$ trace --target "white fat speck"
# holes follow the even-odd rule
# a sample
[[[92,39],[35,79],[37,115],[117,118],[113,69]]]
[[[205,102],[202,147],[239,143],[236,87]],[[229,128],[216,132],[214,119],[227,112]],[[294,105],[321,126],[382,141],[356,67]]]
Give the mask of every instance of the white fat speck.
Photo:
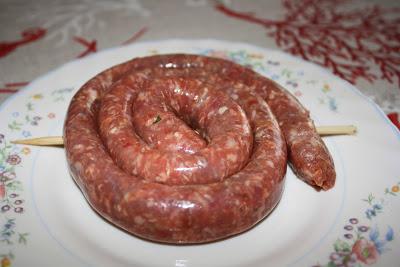
[[[166,141],[173,140],[175,135],[173,134],[175,133],[170,133],[166,135],[165,134],[164,141]]]
[[[155,179],[157,182],[161,182],[161,183],[166,181],[167,180],[167,176],[163,173],[161,173],[155,177]]]
[[[75,170],[78,172],[80,172],[83,168],[82,164],[80,162],[76,162],[74,165]]]
[[[204,90],[201,96],[200,97],[200,101],[204,101],[208,93],[208,88],[204,88]]]
[[[131,198],[131,193],[129,192],[127,193],[125,193],[124,196],[124,200],[125,202],[129,202],[129,201]]]
[[[141,165],[141,160],[142,162],[143,155],[139,153],[136,157],[135,160],[136,165]]]
[[[262,99],[258,99],[259,101],[258,100],[260,107],[261,107],[269,114],[270,114],[270,110],[268,104]]]
[[[310,140],[312,145],[314,146],[318,146],[319,144],[318,140],[315,138],[311,138]]]
[[[81,144],[76,144],[78,145],[75,145],[71,148],[74,150],[81,150],[85,147]]]
[[[207,165],[207,160],[203,158],[201,158],[197,160],[197,166],[199,166],[201,168],[205,168]]]
[[[87,167],[86,172],[87,174],[92,175],[93,175],[94,170],[95,168],[93,164],[91,164]]]
[[[236,147],[237,145],[237,143],[234,138],[230,137],[229,137],[226,142],[226,148],[230,149]]]
[[[252,110],[251,117],[253,120],[254,120],[257,114],[256,110]]]
[[[119,130],[118,127],[114,127],[110,129],[109,133],[113,134],[117,132]]]
[[[147,198],[146,206],[149,208],[153,207],[156,203],[155,203],[153,198],[149,198],[148,200]]]
[[[258,130],[257,132],[256,130],[255,137],[255,138],[259,139],[263,137],[264,137],[265,132],[263,131],[265,130]]]
[[[107,72],[105,78],[104,76],[103,82],[107,83],[106,84],[102,83],[104,87],[108,87],[112,82],[113,81],[113,77],[112,72]]]
[[[170,126],[174,124],[173,120],[171,119],[166,120],[165,118],[164,123],[168,126]]]
[[[237,100],[239,98],[237,94],[231,94],[231,98],[234,100]]]
[[[141,72],[135,74],[137,77],[144,78],[144,79],[148,77],[147,76],[145,73],[139,73]]]
[[[252,177],[253,179],[251,180],[256,181],[262,181],[263,180],[263,176],[257,175]]]
[[[167,161],[166,166],[166,176],[169,177],[170,175],[171,169],[169,161]]]
[[[142,100],[146,100],[146,98],[147,98],[145,93],[144,92],[140,92],[137,97],[137,100],[144,101]]]
[[[222,108],[221,106],[218,110],[218,112],[221,116],[227,109],[228,111],[228,107],[224,106]]]
[[[203,197],[210,201],[212,201],[213,198],[208,194],[204,194],[203,196],[205,196]]]
[[[289,132],[288,136],[288,140],[291,140],[295,138],[299,135],[299,133],[297,129],[293,129]]]
[[[87,103],[87,107],[89,110],[93,102],[98,96],[98,94],[96,90],[88,90],[88,98]]]
[[[174,93],[179,94],[183,91],[182,90],[177,84],[174,89]]]
[[[272,168],[274,168],[274,164],[273,161],[266,161],[266,164]]]
[[[269,95],[269,99],[271,100],[275,98],[276,94],[274,91],[271,91]]]
[[[174,135],[177,139],[181,139],[182,138],[182,134],[178,132],[175,132]]]
[[[213,117],[214,117],[215,112],[214,111],[210,111],[207,115],[208,120],[209,119]]]
[[[152,118],[148,120],[147,120],[145,124],[148,128],[150,126],[154,123],[155,120],[156,119]]]
[[[245,186],[249,187],[251,184],[252,183],[248,180],[246,181],[245,182]]]
[[[244,133],[248,135],[251,133],[251,129],[250,125],[245,125],[247,126],[243,127]]]
[[[135,224],[142,225],[145,221],[145,219],[140,216],[135,216],[134,219]]]
[[[200,203],[201,207],[206,207],[208,206],[208,202],[207,199],[203,198],[203,196],[201,194],[197,193],[195,195],[195,202],[196,202]]]
[[[233,154],[228,154],[227,156],[227,160],[233,162],[235,162],[237,159],[237,155]]]
[[[173,108],[173,109],[178,110],[179,110],[179,106],[177,101],[173,100],[172,100],[170,104]]]

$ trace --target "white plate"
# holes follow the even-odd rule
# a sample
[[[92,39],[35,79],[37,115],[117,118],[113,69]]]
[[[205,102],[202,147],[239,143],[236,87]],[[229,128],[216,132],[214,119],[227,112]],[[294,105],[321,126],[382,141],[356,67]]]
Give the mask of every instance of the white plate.
[[[340,265],[341,261],[353,261],[359,265],[375,263],[384,266],[393,266],[398,264],[400,207],[400,134],[388,120],[380,109],[350,84],[341,80],[319,67],[282,53],[244,44],[209,40],[170,40],[142,43],[111,49],[65,65],[31,83],[28,87],[9,99],[0,109],[0,129],[1,134],[0,153],[0,204],[3,211],[0,216],[0,254],[3,265],[22,266],[189,266],[326,266]],[[195,53],[229,58],[239,63],[252,66],[258,72],[275,80],[296,95],[310,111],[317,125],[356,124],[359,133],[355,136],[340,136],[324,138],[333,156],[338,173],[336,186],[328,192],[318,192],[297,179],[292,172],[288,172],[285,190],[281,201],[273,213],[251,230],[235,237],[218,242],[202,245],[178,246],[157,244],[139,239],[107,223],[91,209],[68,173],[63,148],[44,148],[10,145],[10,140],[34,136],[61,135],[64,116],[70,99],[76,90],[88,79],[106,68],[134,57],[158,53],[174,53],[178,52]]]

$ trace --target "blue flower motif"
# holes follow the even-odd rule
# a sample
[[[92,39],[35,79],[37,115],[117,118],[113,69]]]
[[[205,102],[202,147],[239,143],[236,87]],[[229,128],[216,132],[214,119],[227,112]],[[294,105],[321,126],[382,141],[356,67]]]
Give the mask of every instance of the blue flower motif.
[[[369,219],[371,219],[371,218],[376,216],[376,213],[374,209],[366,209],[368,210],[364,213],[366,213],[366,217]]]
[[[382,210],[383,207],[379,204],[374,204],[373,207],[374,210]]]
[[[22,134],[24,137],[28,137],[32,135],[31,134],[30,131],[28,131],[24,130],[22,133]]]
[[[17,117],[21,114],[18,112],[14,112],[13,111],[12,116],[16,118]]]
[[[380,255],[381,254],[389,249],[386,249],[385,247],[387,243],[387,242],[392,241],[394,238],[394,233],[393,229],[389,226],[388,225],[388,229],[385,235],[385,238],[382,240],[379,239],[379,231],[376,225],[370,232],[369,235],[370,240],[373,242],[376,248]]]
[[[269,77],[270,76],[272,72],[270,70],[266,69],[265,69],[261,71],[263,72],[261,73],[266,74],[264,75]]]
[[[244,52],[242,51],[238,51],[240,52],[231,55],[232,60],[236,62],[240,62],[242,61],[244,57]]]
[[[279,75],[273,74],[275,75],[272,75],[271,79],[274,80],[278,80],[279,79]]]
[[[394,238],[394,233],[393,229],[389,226],[388,225],[388,230],[385,236],[385,239],[388,241],[392,241]]]
[[[337,104],[335,98],[328,96],[329,106],[330,110],[335,111],[337,111]]]
[[[12,233],[8,232],[3,232],[1,235],[2,237],[7,238],[11,237]]]
[[[385,241],[377,240],[378,241],[374,241],[375,246],[379,254],[381,254],[385,251],[385,247],[386,243]]]
[[[369,234],[369,237],[371,241],[376,242],[378,239],[379,235],[379,231],[377,227],[376,227],[372,229],[371,230]]]
[[[385,246],[387,242],[386,240],[379,240],[379,231],[377,226],[373,227],[375,228],[372,228],[369,234],[369,237],[370,239],[374,244],[379,254],[382,254],[385,250]]]

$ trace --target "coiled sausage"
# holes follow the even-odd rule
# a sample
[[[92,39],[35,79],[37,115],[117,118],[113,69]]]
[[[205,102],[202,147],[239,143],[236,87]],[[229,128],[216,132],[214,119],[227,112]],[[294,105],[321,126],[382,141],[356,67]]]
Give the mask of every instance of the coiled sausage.
[[[196,55],[174,54],[137,58],[104,71],[93,78],[80,88],[70,103],[64,127],[64,140],[70,172],[93,208],[109,221],[135,235],[150,240],[169,243],[199,243],[217,240],[245,231],[253,226],[273,210],[282,195],[288,155],[294,170],[308,183],[327,189],[333,186],[335,179],[333,162],[324,144],[316,132],[306,110],[287,92],[275,83],[247,68],[226,60]]]

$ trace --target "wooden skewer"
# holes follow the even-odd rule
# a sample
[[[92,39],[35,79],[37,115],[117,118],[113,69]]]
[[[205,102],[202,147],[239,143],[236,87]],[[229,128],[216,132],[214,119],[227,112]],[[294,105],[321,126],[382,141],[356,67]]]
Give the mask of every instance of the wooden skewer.
[[[41,146],[63,146],[64,144],[63,137],[61,136],[47,136],[45,137],[41,137],[29,139],[24,139],[11,141],[11,143],[16,144],[32,145]]]
[[[336,135],[353,135],[357,132],[357,128],[353,125],[338,125],[336,126],[320,126],[316,127],[316,129],[319,135],[323,136]]]
[[[64,141],[62,136],[48,136],[46,137],[42,137],[29,139],[17,140],[11,141],[11,143],[16,144],[33,145],[40,146],[64,146]],[[356,133],[357,129],[354,125],[339,125],[337,126],[322,126],[316,127],[317,131],[321,136],[338,135],[352,135]]]

